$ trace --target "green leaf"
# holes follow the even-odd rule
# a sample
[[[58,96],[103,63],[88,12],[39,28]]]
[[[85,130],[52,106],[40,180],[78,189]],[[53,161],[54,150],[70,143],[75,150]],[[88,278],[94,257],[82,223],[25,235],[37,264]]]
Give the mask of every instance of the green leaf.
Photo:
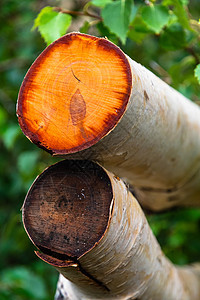
[[[131,9],[130,18],[130,22],[133,22],[136,16],[137,16],[138,8],[137,6],[133,5]]]
[[[114,44],[118,44],[119,41],[117,36],[109,31],[109,29],[102,23],[104,22],[99,22],[96,26],[101,36],[103,36],[109,39],[109,41],[113,42]]]
[[[181,49],[185,47],[187,43],[186,36],[186,34],[183,28],[179,23],[176,23],[171,25],[167,28],[165,30],[161,35],[160,38],[160,43],[163,48],[169,50],[174,50]]]
[[[101,7],[103,7],[109,3],[113,1],[111,0],[92,0],[91,3],[96,6]]]
[[[185,28],[189,30],[191,30],[191,28],[189,22],[188,16],[186,11],[181,0],[174,0],[174,6],[175,4],[174,12],[176,15],[181,25]]]
[[[196,67],[194,72],[195,76],[197,79],[200,85],[200,64],[198,64],[197,67]]]
[[[167,24],[170,17],[170,16],[169,12],[167,8],[161,5],[149,5],[151,6],[147,6],[142,9],[142,17],[147,26],[151,29],[156,33],[160,33],[161,29]]]
[[[71,23],[71,16],[67,14],[60,13],[53,10],[53,7],[48,7],[48,6],[44,8],[43,8],[35,20],[34,24],[33,29],[37,28],[47,44],[48,45],[65,34],[67,30]]]
[[[187,6],[188,2],[187,0],[164,0],[163,3],[164,5],[168,5],[173,6],[173,11],[174,13],[177,17],[180,24],[185,28],[189,30],[193,30],[192,29],[190,25],[188,16],[187,12],[185,8]]]
[[[111,32],[115,34],[119,37],[123,44],[125,44],[130,20],[131,10],[132,1],[130,0],[120,0],[113,2],[112,2],[108,4],[103,8],[102,12],[102,16],[104,23],[104,25],[108,27]]]

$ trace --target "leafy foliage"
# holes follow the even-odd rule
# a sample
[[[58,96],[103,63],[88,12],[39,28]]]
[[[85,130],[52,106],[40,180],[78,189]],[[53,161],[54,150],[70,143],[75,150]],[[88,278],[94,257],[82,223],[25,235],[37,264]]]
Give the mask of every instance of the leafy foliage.
[[[0,55],[0,75],[1,79],[0,94],[0,229],[0,251],[1,255],[0,264],[0,299],[5,300],[11,299],[22,300],[32,299],[37,300],[51,300],[56,288],[57,272],[45,264],[39,261],[34,253],[34,248],[31,244],[23,228],[21,217],[21,208],[26,194],[35,177],[48,165],[54,162],[49,156],[32,145],[23,135],[19,127],[16,116],[16,100],[20,85],[28,68],[44,47],[44,42],[36,32],[31,32],[31,28],[40,8],[40,1],[30,0],[2,0],[0,4],[1,18],[0,22],[1,32]]]
[[[56,162],[56,158],[51,158],[48,154],[39,149],[24,137],[17,123],[15,112],[17,95],[20,85],[29,66],[44,48],[45,44],[36,30],[31,31],[35,19],[34,28],[38,28],[47,45],[65,33],[68,29],[106,37],[118,45],[131,57],[145,66],[192,100],[198,102],[200,91],[200,26],[199,21],[200,9],[199,0],[166,0],[160,1],[120,0],[103,0],[79,1],[67,0],[61,4],[69,5],[71,11],[67,13],[61,8],[59,12],[49,5],[58,6],[61,1],[49,0],[2,0],[0,4],[1,16],[0,70],[1,74],[0,101],[0,225],[1,229],[0,242],[0,299],[15,299],[19,300],[34,299],[45,300],[52,299],[56,284],[57,274],[55,270],[39,260],[34,254],[34,248],[31,244],[22,226],[20,209],[28,189],[36,176],[43,171],[46,166]],[[148,219],[164,251],[173,262],[180,264],[193,262],[198,259],[200,249],[199,238],[200,209],[180,209],[156,215],[150,215]],[[82,3],[87,3],[84,7]]]
[[[71,16],[66,14],[64,14],[54,11],[52,7],[46,6],[48,7],[44,7],[38,15],[35,21],[33,29],[38,28],[47,45],[51,43],[55,40],[62,36],[64,34],[65,34],[71,22]]]
[[[71,21],[71,16],[76,15],[83,15],[95,18],[95,14],[90,13],[97,10],[96,21],[86,20],[79,30],[86,33],[95,31],[95,26],[98,30],[100,35],[105,36],[115,43],[120,45],[120,41],[125,45],[124,52],[128,52],[127,48],[133,48],[141,45],[143,52],[145,43],[148,39],[156,48],[155,55],[150,55],[145,51],[146,58],[141,61],[144,65],[144,60],[147,60],[147,67],[151,70],[150,60],[158,60],[158,64],[168,72],[171,64],[177,65],[178,56],[181,59],[188,56],[192,57],[191,65],[193,68],[188,69],[188,74],[185,73],[185,78],[191,78],[193,75],[192,96],[193,100],[197,99],[200,88],[197,81],[194,78],[194,70],[199,60],[199,39],[200,25],[197,20],[189,17],[188,9],[187,5],[191,3],[187,0],[172,0],[152,1],[146,4],[140,1],[124,0],[92,0],[87,2],[82,11],[74,13],[73,11],[67,13],[61,9],[61,13],[56,12],[52,7],[45,7],[39,14],[35,21],[35,27],[38,27],[43,37],[48,44],[59,36],[65,33]],[[186,90],[182,88],[182,82],[179,82],[179,86],[175,85],[173,86],[183,92]],[[168,74],[169,78],[168,80],[173,85],[173,74]],[[168,54],[171,50],[171,59],[169,62]],[[68,16],[70,19],[64,19],[64,16]],[[187,85],[190,86],[189,79]],[[159,71],[153,69],[154,72]],[[162,77],[162,74],[157,74]]]
[[[130,18],[131,8],[131,0],[125,0],[127,1],[121,0],[117,0],[119,1],[111,2],[104,7],[102,11],[102,14],[104,25],[108,27],[110,31],[114,33],[120,38],[123,43],[125,43],[126,39],[126,35],[127,35]]]
[[[153,5],[153,4],[149,6],[144,6],[142,10],[142,17],[147,26],[151,29],[156,33],[158,34],[167,23],[168,23],[170,16],[169,12],[167,8],[161,5]]]

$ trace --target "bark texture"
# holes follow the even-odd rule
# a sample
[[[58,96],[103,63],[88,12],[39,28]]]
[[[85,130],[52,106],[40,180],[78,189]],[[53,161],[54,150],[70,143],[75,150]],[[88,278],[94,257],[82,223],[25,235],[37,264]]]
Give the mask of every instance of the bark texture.
[[[47,48],[34,63],[27,74],[20,90],[17,109],[18,118],[23,131],[30,140],[54,155],[74,153],[83,150],[71,157],[82,159],[93,159],[104,165],[107,169],[124,178],[133,186],[140,202],[149,209],[160,210],[175,206],[194,206],[200,204],[200,108],[169,86],[145,68],[128,57],[117,47],[109,41],[78,33],[72,33],[61,38]]]
[[[158,243],[155,238],[137,201],[129,191],[122,180],[94,163],[79,162],[69,162],[63,161],[51,167],[38,177],[28,194],[23,207],[23,218],[25,227],[30,237],[42,252],[36,252],[39,257],[56,268],[66,279],[61,279],[57,293],[56,299],[61,298],[61,290],[68,288],[65,292],[65,299],[79,300],[84,299],[108,299],[175,300],[198,300],[200,296],[200,278],[195,268],[189,267],[180,268],[173,265],[163,254]],[[79,187],[73,181],[69,182],[70,173],[74,179],[79,175],[85,183],[87,175],[91,177],[89,181],[91,191],[97,190],[97,194],[105,196],[96,198],[92,193],[85,191],[84,197],[80,200],[78,196]],[[97,221],[88,225],[88,218],[91,212],[89,205],[91,196],[93,200],[99,199],[98,206],[96,200],[92,213]],[[93,242],[85,245],[83,239],[85,232],[90,233]],[[78,209],[74,210],[74,223],[70,224],[71,202]],[[67,204],[60,209],[58,200],[61,195]],[[60,249],[60,242],[59,231],[67,248]],[[73,241],[74,247],[69,242],[69,248],[74,250],[69,250],[65,241],[69,238]],[[100,218],[101,226],[104,230],[98,231],[97,225]],[[40,239],[41,226],[46,226]],[[48,236],[49,231],[53,232],[51,240]],[[46,215],[41,211],[44,204]],[[57,214],[56,223],[52,221]],[[81,232],[78,225],[81,221]],[[74,198],[70,203],[70,196]],[[66,236],[62,235],[66,229]],[[74,231],[74,226],[79,229]]]
[[[117,125],[110,133],[89,149],[85,150],[72,157],[82,157],[96,160],[102,164],[108,169],[127,181],[133,188],[139,202],[146,207],[157,211],[175,206],[196,206],[200,204],[200,187],[199,183],[200,177],[200,110],[198,106],[187,99],[182,95],[169,86],[144,67],[127,57],[131,66],[132,74],[132,90],[126,111]]]

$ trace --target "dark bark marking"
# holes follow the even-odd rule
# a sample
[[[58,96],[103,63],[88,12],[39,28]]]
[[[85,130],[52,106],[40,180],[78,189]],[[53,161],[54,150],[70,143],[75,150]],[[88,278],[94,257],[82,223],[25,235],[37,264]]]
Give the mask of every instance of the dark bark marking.
[[[146,102],[149,100],[149,97],[145,89],[144,92],[144,98]]]
[[[82,273],[83,274],[88,277],[88,278],[92,280],[98,285],[105,289],[105,290],[109,292],[110,290],[104,283],[100,281],[96,278],[94,277],[86,271],[84,270],[86,269],[83,269],[79,261],[77,259],[77,263],[79,268]]]

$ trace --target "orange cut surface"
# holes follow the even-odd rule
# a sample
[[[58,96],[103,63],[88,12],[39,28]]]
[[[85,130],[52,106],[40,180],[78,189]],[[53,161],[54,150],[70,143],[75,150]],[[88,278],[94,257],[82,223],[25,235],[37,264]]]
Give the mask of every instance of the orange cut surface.
[[[64,154],[77,152],[93,145],[112,130],[122,116],[126,108],[130,96],[132,84],[131,71],[129,63],[125,55],[117,46],[105,39],[78,33],[72,33],[62,37],[47,47],[35,61],[29,70],[22,84],[19,94],[17,108],[17,112],[19,123],[24,133],[29,139],[40,147],[45,149],[53,154]]]

